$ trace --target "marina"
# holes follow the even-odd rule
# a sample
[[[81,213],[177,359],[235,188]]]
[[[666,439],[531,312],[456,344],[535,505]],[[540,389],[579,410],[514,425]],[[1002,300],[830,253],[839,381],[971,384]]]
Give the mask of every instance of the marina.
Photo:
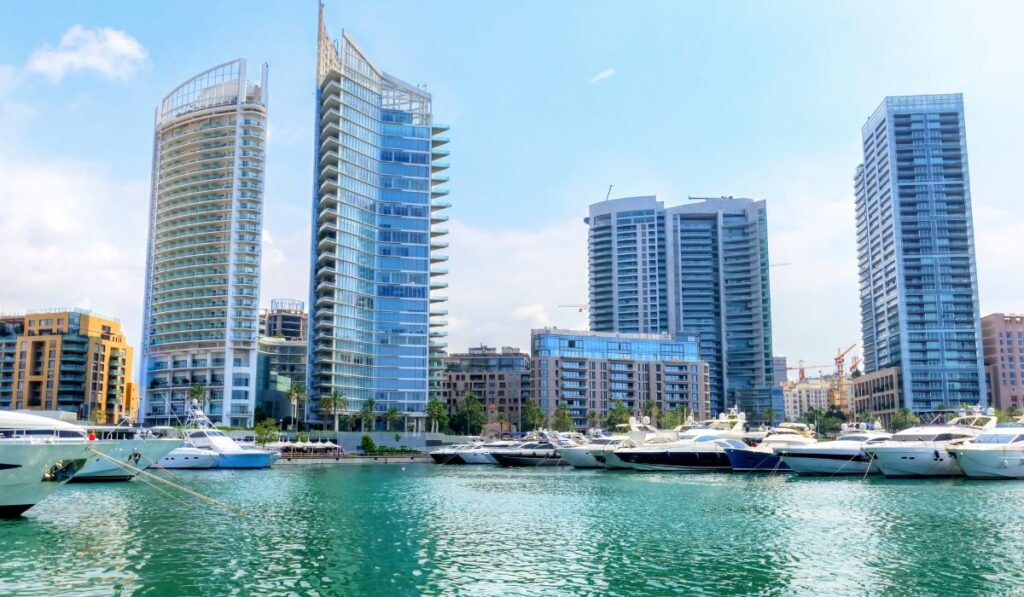
[[[180,471],[175,478],[192,489],[243,509],[244,517],[192,501],[169,500],[142,482],[68,485],[19,519],[0,521],[0,593],[272,594],[289,593],[300,595],[453,593],[498,594],[661,594],[679,592],[798,594],[973,594],[1014,592],[1024,580],[1020,562],[1024,531],[1017,522],[1024,503],[1024,483],[957,479],[903,480],[702,473],[690,474],[575,470],[568,467],[515,468],[414,464],[403,466],[281,467],[264,470]],[[181,531],[183,520],[202,537]]]

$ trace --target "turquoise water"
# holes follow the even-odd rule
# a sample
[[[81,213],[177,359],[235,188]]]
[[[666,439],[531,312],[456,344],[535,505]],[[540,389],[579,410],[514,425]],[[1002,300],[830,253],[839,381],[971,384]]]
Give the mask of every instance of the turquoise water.
[[[0,521],[0,594],[248,595],[253,594],[648,594],[691,593],[738,594],[1007,594],[1024,589],[1024,483],[953,480],[815,479],[768,476],[521,469],[410,464],[309,468],[279,467],[269,471],[200,471],[174,474],[184,485],[243,509],[247,516],[236,516],[192,498],[169,498],[140,482],[68,486],[17,521]]]

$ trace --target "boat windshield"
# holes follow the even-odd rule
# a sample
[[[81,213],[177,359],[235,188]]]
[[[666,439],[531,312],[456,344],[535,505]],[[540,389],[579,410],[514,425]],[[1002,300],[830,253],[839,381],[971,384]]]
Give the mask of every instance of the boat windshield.
[[[740,449],[746,449],[749,447],[741,441],[734,439],[719,439],[715,438],[718,440],[714,443],[724,447],[728,447]]]
[[[720,439],[720,436],[712,435],[707,435],[698,437],[693,441],[698,442],[705,442],[712,441]]]
[[[979,435],[976,439],[976,443],[981,444],[1006,444],[1024,441],[1024,436],[1021,436],[1015,433],[1000,433],[998,434],[994,433],[992,434],[985,434]]]
[[[891,438],[892,441],[907,442],[914,442],[918,441],[931,442],[947,442],[952,440],[973,437],[969,434],[949,433],[925,433],[921,434],[911,434],[903,435],[899,434],[895,435]]]
[[[869,439],[867,436],[853,435],[848,435],[840,438],[841,440],[846,441],[862,441],[860,442],[866,441]]]

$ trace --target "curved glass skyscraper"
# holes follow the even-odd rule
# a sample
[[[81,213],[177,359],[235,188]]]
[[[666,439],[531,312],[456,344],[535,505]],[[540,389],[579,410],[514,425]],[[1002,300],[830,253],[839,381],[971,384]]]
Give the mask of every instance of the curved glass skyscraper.
[[[349,410],[358,410],[371,399],[378,413],[394,407],[406,417],[406,430],[421,430],[429,391],[442,380],[443,319],[444,312],[431,306],[447,300],[433,292],[447,287],[437,279],[447,271],[430,267],[448,258],[435,252],[447,246],[443,241],[447,190],[437,188],[448,179],[436,174],[446,170],[443,132],[448,128],[432,122],[431,95],[380,70],[348,35],[333,43],[325,27],[321,7],[317,67],[317,127],[311,258],[310,395],[314,398],[339,390],[349,399]]]
[[[267,101],[267,65],[262,66],[259,82],[246,80],[246,60],[239,59],[217,66],[184,82],[164,98],[156,112],[143,337],[141,417],[153,424],[173,424],[183,415],[190,388],[197,385],[204,387],[207,413],[212,420],[228,425],[251,425],[254,407]]]

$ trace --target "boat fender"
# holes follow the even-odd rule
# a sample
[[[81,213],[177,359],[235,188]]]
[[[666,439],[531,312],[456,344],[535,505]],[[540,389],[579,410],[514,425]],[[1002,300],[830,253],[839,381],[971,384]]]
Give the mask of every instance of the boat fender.
[[[933,453],[933,459],[936,461],[940,461],[941,459],[941,457],[938,451],[939,450],[934,450]]]

